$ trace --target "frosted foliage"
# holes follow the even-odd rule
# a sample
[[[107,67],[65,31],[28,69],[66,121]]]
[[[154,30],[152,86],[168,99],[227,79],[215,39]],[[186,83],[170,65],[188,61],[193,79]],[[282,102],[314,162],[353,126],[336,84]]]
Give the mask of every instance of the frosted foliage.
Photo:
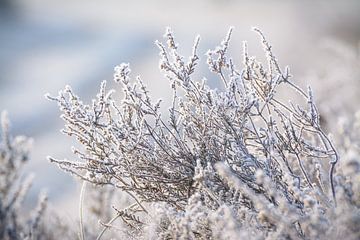
[[[24,199],[28,192],[32,182],[32,176],[25,177],[21,175],[21,168],[28,160],[30,146],[31,144],[31,140],[23,136],[12,137],[10,133],[10,125],[6,111],[1,113],[1,123],[0,134],[1,138],[0,145],[0,239],[8,240],[21,239],[44,239],[42,228],[40,226],[41,221],[46,205],[46,197],[44,194],[40,195],[38,206],[31,212],[30,216],[26,216],[25,208],[22,206]]]
[[[196,37],[191,56],[186,58],[180,54],[172,31],[168,28],[164,36],[166,43],[156,42],[160,52],[160,68],[168,82],[173,93],[167,117],[162,110],[161,100],[153,100],[141,77],[132,78],[129,64],[121,64],[115,68],[114,80],[123,92],[121,103],[113,99],[114,90],[107,90],[105,81],[101,83],[100,91],[91,104],[83,103],[68,85],[57,97],[47,96],[51,100],[56,101],[62,113],[61,117],[65,122],[64,133],[78,140],[82,148],[72,148],[78,159],[71,161],[49,157],[50,161],[56,163],[61,169],[97,186],[108,185],[117,191],[124,192],[133,200],[122,211],[115,207],[115,216],[99,235],[98,240],[107,232],[114,230],[123,237],[137,239],[334,239],[344,235],[349,239],[359,239],[359,182],[358,151],[352,159],[348,150],[348,165],[353,169],[342,176],[339,155],[330,137],[322,129],[318,110],[310,86],[306,90],[300,89],[292,79],[288,68],[281,67],[263,33],[258,29],[253,30],[259,35],[266,57],[266,64],[261,63],[248,54],[247,46],[244,42],[242,67],[238,68],[228,54],[232,28],[220,45],[206,54],[208,69],[223,85],[218,89],[210,88],[205,78],[200,80],[193,76],[200,58],[197,51],[200,39]],[[304,100],[299,102],[283,101],[277,94],[279,88],[285,88],[290,94],[297,95]],[[117,218],[122,218],[122,227],[113,227]]]

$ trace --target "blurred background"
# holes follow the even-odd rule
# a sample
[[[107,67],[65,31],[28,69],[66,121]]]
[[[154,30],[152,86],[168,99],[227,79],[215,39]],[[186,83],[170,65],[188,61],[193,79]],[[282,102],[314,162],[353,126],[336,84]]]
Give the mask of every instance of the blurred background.
[[[265,33],[282,67],[289,66],[296,82],[302,86],[310,85],[314,87],[316,100],[328,129],[331,130],[341,116],[347,117],[360,107],[360,62],[359,58],[360,34],[360,1],[248,1],[222,0],[172,1],[168,0],[138,1],[106,0],[107,1],[81,0],[46,1],[42,0],[0,0],[0,110],[8,110],[14,134],[24,134],[35,139],[30,162],[25,170],[34,172],[36,176],[29,201],[35,199],[40,189],[47,189],[52,204],[63,210],[65,215],[73,215],[73,209],[77,209],[78,187],[72,177],[64,173],[46,160],[46,155],[71,159],[70,147],[74,143],[59,132],[63,125],[56,104],[46,100],[43,94],[48,93],[54,96],[68,83],[84,101],[88,102],[96,95],[101,81],[105,79],[111,82],[114,67],[123,62],[130,62],[133,75],[141,75],[153,92],[154,97],[165,98],[170,95],[167,80],[163,78],[158,69],[158,50],[154,44],[155,39],[161,40],[166,27],[171,26],[184,56],[189,56],[195,35],[200,34],[202,38],[199,52],[204,63],[204,53],[222,40],[231,26],[235,27],[230,50],[240,68],[242,59],[242,41],[247,40],[250,54],[263,58],[261,42],[251,28],[256,25]],[[116,85],[111,86],[121,92]],[[200,71],[207,69],[203,66]]]

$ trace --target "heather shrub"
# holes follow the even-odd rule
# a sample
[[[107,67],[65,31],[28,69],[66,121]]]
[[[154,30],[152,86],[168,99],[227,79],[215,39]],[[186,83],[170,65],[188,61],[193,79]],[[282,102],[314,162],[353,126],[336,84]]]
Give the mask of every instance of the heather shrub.
[[[172,102],[167,112],[162,109],[161,100],[153,99],[141,77],[132,78],[129,64],[121,64],[115,68],[114,78],[123,92],[121,103],[114,100],[114,90],[107,90],[105,81],[101,83],[99,94],[90,104],[83,103],[68,85],[56,97],[46,96],[58,104],[65,122],[64,133],[76,139],[83,147],[71,149],[78,159],[70,161],[49,157],[50,161],[92,186],[92,190],[100,194],[104,186],[118,194],[126,194],[129,198],[127,206],[117,206],[108,201],[100,201],[100,210],[95,212],[101,220],[103,230],[96,236],[98,240],[111,232],[116,238],[140,239],[238,239],[242,237],[252,239],[335,239],[344,235],[349,239],[360,239],[360,233],[357,227],[360,223],[359,204],[359,148],[353,128],[359,129],[358,121],[344,126],[340,139],[345,142],[340,150],[344,157],[339,162],[339,153],[332,139],[321,127],[319,114],[311,87],[300,89],[292,78],[288,67],[282,69],[272,50],[271,46],[259,29],[253,29],[260,36],[267,62],[263,64],[248,54],[247,46],[244,42],[242,67],[238,68],[228,54],[232,28],[218,47],[205,53],[210,72],[223,84],[218,90],[210,88],[205,78],[199,79],[193,76],[200,58],[197,52],[200,38],[196,38],[191,56],[187,60],[179,52],[173,33],[168,28],[165,35],[166,44],[155,42],[160,50],[160,67],[172,90]],[[281,88],[303,100],[297,102],[284,100],[279,94]],[[84,239],[93,234],[87,232],[86,223],[80,220],[80,238]],[[109,211],[113,207],[114,217],[100,211]],[[84,202],[91,201],[87,197],[81,196]]]
[[[30,213],[30,216],[26,216],[28,213],[23,205],[23,201],[31,186],[32,176],[24,177],[21,173],[21,169],[28,160],[29,158],[29,152],[31,143],[31,139],[21,136],[12,137],[10,133],[8,116],[6,112],[2,112],[1,117],[1,125],[0,160],[0,239],[45,239],[41,227],[41,219],[46,207],[47,198],[44,194],[40,194],[38,206]]]

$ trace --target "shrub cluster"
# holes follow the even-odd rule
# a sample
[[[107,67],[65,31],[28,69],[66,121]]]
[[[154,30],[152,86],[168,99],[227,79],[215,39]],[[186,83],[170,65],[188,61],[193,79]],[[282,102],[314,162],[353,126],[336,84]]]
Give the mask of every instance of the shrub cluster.
[[[168,28],[164,36],[166,43],[156,42],[160,50],[160,68],[169,83],[173,94],[170,108],[164,110],[160,100],[154,100],[141,77],[132,78],[129,64],[121,64],[115,68],[114,79],[123,91],[123,98],[120,103],[114,100],[114,90],[107,90],[105,81],[101,83],[100,91],[91,104],[85,104],[68,85],[55,97],[47,95],[48,99],[57,102],[65,122],[63,133],[75,138],[82,147],[72,149],[77,158],[72,161],[49,157],[50,161],[57,164],[63,170],[71,173],[84,182],[81,199],[85,203],[91,202],[88,191],[97,196],[98,201],[92,207],[93,213],[100,218],[102,230],[95,234],[80,215],[79,239],[108,237],[135,239],[336,239],[342,236],[352,239],[360,239],[360,193],[360,117],[343,123],[339,137],[340,147],[336,150],[334,142],[321,126],[319,113],[311,88],[301,89],[293,80],[288,67],[282,69],[263,33],[258,29],[253,29],[260,37],[266,57],[266,65],[248,54],[247,46],[244,42],[242,67],[238,68],[228,53],[232,28],[218,47],[206,53],[208,69],[223,85],[217,89],[210,88],[205,78],[200,80],[194,74],[200,58],[197,52],[200,38],[196,37],[191,56],[187,60],[180,54],[173,33]],[[111,199],[120,194],[128,196],[125,206],[113,205]],[[282,88],[301,101],[285,101],[279,94]],[[109,217],[108,210],[114,208],[114,217]]]
[[[23,136],[12,137],[9,130],[9,122],[6,111],[1,114],[1,136],[2,138],[0,144],[0,238],[5,240],[10,239],[42,239],[39,233],[41,232],[39,223],[46,207],[47,198],[45,194],[40,194],[38,206],[33,211],[29,217],[24,217],[24,207],[22,207],[24,199],[31,185],[32,179],[31,175],[25,178],[21,176],[21,168],[29,160],[29,147],[31,144],[31,140]]]

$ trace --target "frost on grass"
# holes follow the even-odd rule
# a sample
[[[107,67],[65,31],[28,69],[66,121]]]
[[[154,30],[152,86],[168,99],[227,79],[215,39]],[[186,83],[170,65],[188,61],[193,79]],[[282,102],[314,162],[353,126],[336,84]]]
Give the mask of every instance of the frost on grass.
[[[238,67],[228,54],[232,28],[218,47],[206,53],[209,71],[213,73],[223,85],[221,89],[211,89],[204,78],[201,82],[193,76],[200,58],[197,51],[200,39],[196,37],[191,57],[187,59],[180,54],[173,33],[168,28],[164,36],[166,43],[156,42],[160,52],[160,68],[167,80],[173,93],[168,118],[162,115],[161,100],[153,99],[141,77],[132,78],[129,64],[121,64],[115,68],[114,80],[123,92],[123,100],[119,103],[113,100],[114,90],[106,90],[106,81],[102,82],[97,97],[89,104],[84,104],[68,85],[57,97],[47,96],[51,100],[56,101],[61,111],[65,126],[63,133],[75,138],[82,145],[82,149],[72,148],[78,159],[71,161],[49,157],[50,161],[56,163],[61,169],[97,186],[108,185],[114,189],[127,193],[132,199],[132,203],[121,211],[114,205],[115,215],[98,235],[99,240],[107,230],[114,229],[129,238],[196,239],[236,239],[240,237],[255,239],[303,239],[336,238],[345,234],[351,239],[358,239],[360,234],[355,225],[359,223],[359,195],[352,191],[352,179],[359,179],[359,167],[346,176],[335,171],[339,161],[339,155],[332,141],[320,125],[320,118],[311,87],[302,90],[291,78],[288,68],[282,69],[263,33],[258,29],[253,30],[259,35],[267,59],[264,65],[249,54],[244,42],[242,67]],[[280,86],[302,98],[302,102],[287,102],[278,97],[278,90]],[[115,227],[116,219],[122,219],[122,228]]]
[[[31,140],[23,136],[12,137],[10,133],[10,124],[6,112],[2,112],[1,116],[0,147],[0,238],[5,240],[10,239],[44,239],[41,233],[40,223],[46,206],[47,199],[44,194],[40,195],[37,208],[32,211],[31,216],[27,217],[26,215],[28,211],[23,207],[23,201],[31,186],[32,176],[29,176],[25,178],[21,175],[21,168],[28,160]]]

